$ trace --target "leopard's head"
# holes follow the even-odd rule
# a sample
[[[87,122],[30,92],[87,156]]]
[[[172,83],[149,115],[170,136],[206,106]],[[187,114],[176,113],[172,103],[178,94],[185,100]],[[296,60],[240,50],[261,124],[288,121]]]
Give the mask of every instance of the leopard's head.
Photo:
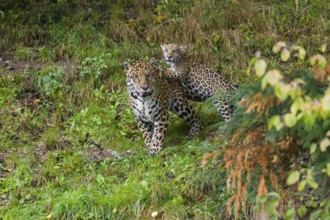
[[[144,98],[148,97],[152,95],[156,86],[156,78],[158,75],[158,68],[154,65],[151,63],[146,62],[142,61],[138,61],[131,64],[125,61],[122,64],[124,70],[126,75],[126,82],[129,89],[140,97]]]
[[[173,65],[179,63],[182,57],[186,52],[187,48],[187,46],[180,46],[176,44],[172,43],[170,44],[161,44],[161,46],[163,53],[165,59],[168,64]]]

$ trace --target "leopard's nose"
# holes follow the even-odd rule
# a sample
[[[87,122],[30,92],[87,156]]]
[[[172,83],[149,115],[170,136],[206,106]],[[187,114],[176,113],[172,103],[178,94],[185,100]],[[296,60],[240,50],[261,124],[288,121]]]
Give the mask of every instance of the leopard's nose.
[[[148,85],[144,84],[141,86],[141,89],[145,90],[144,91],[148,90],[149,86],[148,88]]]
[[[168,59],[172,58],[172,55],[168,55],[168,57],[167,55]]]

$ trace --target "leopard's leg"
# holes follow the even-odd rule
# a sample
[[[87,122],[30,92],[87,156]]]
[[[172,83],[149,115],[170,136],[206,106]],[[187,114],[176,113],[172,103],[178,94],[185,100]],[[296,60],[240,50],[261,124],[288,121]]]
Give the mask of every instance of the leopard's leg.
[[[186,88],[185,87],[185,91],[187,99],[193,101],[201,102],[205,101],[208,97],[204,97],[203,95],[203,97],[198,95],[194,92]]]
[[[153,132],[151,140],[151,144],[149,147],[149,154],[152,155],[158,154],[163,148],[163,143],[165,138],[166,130],[167,132],[168,120],[168,111],[165,111],[160,114],[162,115],[157,116],[153,126]]]
[[[153,124],[149,122],[146,122],[141,120],[137,120],[138,124],[138,126],[140,130],[142,133],[144,140],[145,144],[149,147],[151,146],[153,130]]]
[[[233,113],[233,106],[230,101],[230,97],[228,96],[225,97],[217,98],[213,101],[214,106],[216,106],[217,110],[221,115],[224,119],[225,122],[229,121],[232,117]]]
[[[194,109],[190,103],[186,100],[181,97],[175,97],[171,100],[170,109],[170,110],[186,121],[191,127],[189,132],[188,137],[191,138],[195,136],[199,133],[201,126],[201,122]]]

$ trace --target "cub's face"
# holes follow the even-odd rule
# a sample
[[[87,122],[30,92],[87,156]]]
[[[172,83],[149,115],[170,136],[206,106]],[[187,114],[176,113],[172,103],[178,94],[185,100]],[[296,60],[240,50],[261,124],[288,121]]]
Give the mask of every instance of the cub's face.
[[[179,62],[183,54],[186,52],[187,48],[186,46],[180,46],[172,43],[170,44],[161,44],[161,46],[163,53],[165,59],[168,64],[174,64]]]
[[[151,96],[154,91],[156,85],[155,84],[155,78],[157,73],[157,69],[153,65],[146,62],[140,61],[135,62],[131,64],[128,64],[130,63],[124,61],[122,65],[126,75],[126,81],[127,85],[131,91],[135,93],[140,97],[145,98],[149,96]]]

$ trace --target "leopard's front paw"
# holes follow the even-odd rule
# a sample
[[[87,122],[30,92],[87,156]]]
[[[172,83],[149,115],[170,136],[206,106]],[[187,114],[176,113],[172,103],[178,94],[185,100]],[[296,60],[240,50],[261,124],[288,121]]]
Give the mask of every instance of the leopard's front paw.
[[[149,154],[148,152],[149,156],[154,156],[158,154],[160,154],[158,153],[162,150],[161,146],[160,148],[150,148],[149,150]]]

